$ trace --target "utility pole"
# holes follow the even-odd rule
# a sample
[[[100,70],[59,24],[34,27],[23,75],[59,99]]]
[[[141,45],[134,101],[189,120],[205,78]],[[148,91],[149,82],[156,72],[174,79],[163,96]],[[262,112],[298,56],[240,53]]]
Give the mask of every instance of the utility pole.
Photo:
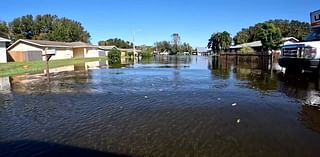
[[[135,38],[136,32],[143,31],[140,29],[133,31],[133,62],[135,59],[136,52],[135,43]]]

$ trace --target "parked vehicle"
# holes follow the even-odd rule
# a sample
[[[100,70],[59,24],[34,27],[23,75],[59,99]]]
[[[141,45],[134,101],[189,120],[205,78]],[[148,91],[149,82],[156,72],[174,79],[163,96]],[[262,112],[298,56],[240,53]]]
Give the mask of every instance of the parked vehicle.
[[[294,43],[286,44],[281,48],[282,52],[279,61],[280,66],[284,67],[289,71],[293,71],[310,70],[318,73],[320,69],[320,10],[313,12],[309,15],[311,15],[311,27],[312,27],[311,31],[305,38],[303,42]]]

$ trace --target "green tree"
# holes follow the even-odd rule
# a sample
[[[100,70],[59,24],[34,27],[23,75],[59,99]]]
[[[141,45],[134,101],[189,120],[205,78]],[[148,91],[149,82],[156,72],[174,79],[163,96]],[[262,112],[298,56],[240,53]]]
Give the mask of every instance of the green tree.
[[[73,42],[77,41],[90,42],[90,35],[84,28],[81,23],[70,19],[64,18],[59,18],[55,15],[45,14],[47,15],[39,15],[34,18],[30,15],[23,16],[15,19],[9,23],[9,29],[10,35],[12,40],[15,41],[19,39],[28,39],[49,40],[58,41]]]
[[[249,42],[249,36],[250,38],[249,29],[242,29],[242,31],[238,32],[234,38],[234,42],[236,45],[245,43]]]
[[[0,37],[7,38],[9,38],[9,29],[7,23],[3,21],[0,21]]]
[[[279,28],[282,36],[285,37],[294,37],[298,39],[299,40],[303,40],[303,39],[310,31],[310,24],[306,22],[303,22],[295,20],[287,20],[278,19],[274,20],[271,20],[251,26],[248,28],[243,29],[237,33],[237,34],[234,38],[234,42],[235,44],[239,44],[256,41],[259,40],[258,35],[258,33],[262,26],[266,23],[271,23],[275,25],[275,27]]]
[[[25,16],[21,16],[23,17],[16,18],[11,22],[9,23],[9,27],[11,34],[11,39],[14,41],[20,39],[32,39],[33,35],[34,35],[33,30],[33,16],[31,15],[27,15]]]
[[[180,52],[192,52],[192,46],[188,43],[185,42],[181,45]]]
[[[113,38],[115,39],[110,39],[103,41],[99,41],[98,44],[100,46],[115,46],[119,48],[130,49],[128,48],[133,48],[133,43],[132,43],[128,41],[123,40],[118,38]]]
[[[142,47],[141,54],[142,58],[148,58],[152,57],[153,53],[153,48],[151,47],[144,47],[143,49]]]
[[[179,52],[180,52],[180,46],[181,38],[179,34],[178,33],[174,33],[171,35],[172,39],[172,46],[171,53],[176,54]]]
[[[110,64],[117,64],[121,62],[121,51],[116,48],[113,48],[113,50],[112,48],[108,54],[108,60]]]
[[[162,52],[167,51],[171,51],[171,47],[172,47],[169,41],[159,41],[161,42],[157,42],[154,44],[157,51]]]
[[[34,21],[33,30],[34,34],[33,39],[40,40],[54,40],[54,37],[52,37],[53,35],[51,34],[56,26],[58,22],[58,18],[56,15],[52,15],[48,14],[46,15],[40,15],[36,16],[35,20]]]
[[[264,23],[258,32],[258,38],[262,43],[264,51],[273,50],[277,49],[281,43],[282,41],[282,36],[279,28],[278,28],[272,23]]]
[[[57,24],[55,24],[49,38],[50,40],[59,41],[72,42],[77,41],[90,42],[90,34],[84,30],[84,29],[80,23],[76,21],[65,18],[63,18],[57,20]]]
[[[208,46],[206,47],[213,49],[211,50],[215,53],[220,53],[222,50],[227,51],[229,48],[232,42],[232,39],[229,32],[223,31],[225,32],[221,32],[213,33],[209,39]]]
[[[306,22],[302,22],[297,20],[290,20],[292,21],[286,20],[277,19],[275,20],[270,20],[266,22],[268,23],[272,23],[277,27],[279,28],[283,37],[294,37],[298,39],[299,40],[303,40],[306,35],[310,32],[310,24]]]

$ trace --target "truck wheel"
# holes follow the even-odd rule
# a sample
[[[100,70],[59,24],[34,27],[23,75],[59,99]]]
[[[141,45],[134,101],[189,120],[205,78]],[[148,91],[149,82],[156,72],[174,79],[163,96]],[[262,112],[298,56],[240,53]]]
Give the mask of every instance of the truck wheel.
[[[290,74],[297,74],[302,73],[302,69],[294,68],[286,68],[286,69],[285,73]]]
[[[313,75],[320,76],[320,69],[318,68],[313,70],[312,71]]]

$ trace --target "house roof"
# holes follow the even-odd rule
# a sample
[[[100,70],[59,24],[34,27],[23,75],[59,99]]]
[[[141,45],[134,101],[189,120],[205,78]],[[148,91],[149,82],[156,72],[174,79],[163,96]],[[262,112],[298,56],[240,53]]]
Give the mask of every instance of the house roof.
[[[0,42],[11,42],[11,40],[0,37]]]
[[[114,48],[118,48],[114,45],[110,46],[99,46],[100,49],[110,50]]]
[[[206,47],[196,47],[197,52],[207,52],[209,49]]]
[[[299,42],[299,40],[297,38],[293,37],[285,37],[281,39],[283,40],[281,41],[287,42],[285,41],[293,40],[297,42]]]
[[[8,50],[15,46],[16,45],[21,42],[23,42],[40,47],[46,48],[44,47],[53,48],[80,48],[93,47],[97,47],[95,48],[99,47],[97,46],[82,42],[63,42],[55,41],[37,40],[24,39],[20,39],[14,43],[10,46],[9,45]]]
[[[245,46],[250,47],[261,47],[262,45],[261,41],[255,41],[247,43],[231,46],[230,45],[230,49],[234,49],[241,48]]]
[[[245,46],[250,47],[260,47],[262,46],[262,42],[260,41],[255,41],[247,43],[231,46],[230,45],[230,49],[239,49]],[[293,37],[285,37],[281,39],[283,40],[281,41],[286,42],[292,40],[298,42],[299,42],[299,40]]]

